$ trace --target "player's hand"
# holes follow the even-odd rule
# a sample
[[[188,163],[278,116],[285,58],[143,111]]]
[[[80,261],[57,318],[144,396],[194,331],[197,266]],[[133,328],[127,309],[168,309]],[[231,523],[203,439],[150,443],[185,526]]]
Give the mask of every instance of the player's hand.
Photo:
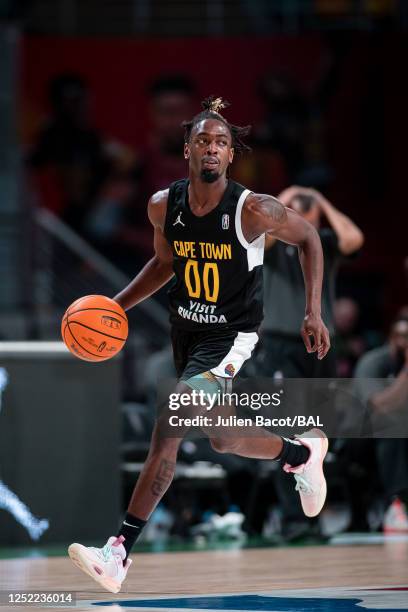
[[[301,192],[302,188],[296,185],[293,185],[283,190],[277,197],[278,200],[285,206],[287,206],[291,201],[294,198]]]
[[[311,196],[316,204],[320,204],[323,199],[322,194],[317,190],[313,188],[305,187],[296,185],[292,185],[281,192],[276,198],[285,206],[289,205],[292,200],[299,195]]]
[[[301,333],[307,352],[310,353],[316,352],[319,360],[323,359],[326,355],[330,348],[330,338],[328,330],[323,321],[320,315],[308,314],[304,318],[301,330]],[[311,338],[313,336],[313,343],[312,345]]]

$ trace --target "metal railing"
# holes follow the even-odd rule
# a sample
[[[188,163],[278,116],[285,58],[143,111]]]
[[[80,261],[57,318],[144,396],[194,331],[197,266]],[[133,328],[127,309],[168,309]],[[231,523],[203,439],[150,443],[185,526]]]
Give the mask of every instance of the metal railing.
[[[90,293],[100,293],[111,295],[123,289],[131,280],[104,256],[51,212],[43,207],[35,210],[34,219],[36,234],[34,239],[35,253],[33,260],[34,289],[35,293],[33,303],[37,312],[55,310],[59,315],[61,309],[66,307],[76,297]],[[143,316],[143,321],[147,321],[154,333],[167,335],[169,328],[167,309],[153,298],[148,298],[136,306],[135,310]]]

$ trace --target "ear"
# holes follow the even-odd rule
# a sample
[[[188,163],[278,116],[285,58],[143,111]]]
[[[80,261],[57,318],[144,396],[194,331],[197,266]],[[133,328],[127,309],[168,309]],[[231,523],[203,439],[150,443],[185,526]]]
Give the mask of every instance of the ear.
[[[190,144],[186,143],[184,145],[184,158],[188,160],[190,157],[190,150],[189,145]]]
[[[234,148],[231,148],[229,154],[229,163],[232,163],[234,156]]]

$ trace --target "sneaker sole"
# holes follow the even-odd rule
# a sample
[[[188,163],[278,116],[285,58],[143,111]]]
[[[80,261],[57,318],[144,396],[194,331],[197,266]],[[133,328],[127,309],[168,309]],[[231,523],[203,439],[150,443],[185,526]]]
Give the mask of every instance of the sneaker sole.
[[[324,459],[328,451],[328,439],[325,433],[321,430],[317,428],[313,428],[312,430],[315,434],[315,436],[321,438],[323,441],[321,456],[321,471],[323,483],[322,484],[321,497],[321,501],[318,508],[314,511],[309,513],[303,508],[304,513],[307,517],[312,518],[319,515],[324,505],[326,499],[327,493],[327,485],[326,480],[324,475],[323,466]]]
[[[73,563],[82,571],[91,577],[95,581],[108,591],[115,594],[119,592],[121,588],[114,580],[108,577],[104,577],[97,572],[93,567],[95,562],[93,560],[89,559],[86,553],[86,548],[80,544],[74,543],[69,546],[68,550],[68,554]]]

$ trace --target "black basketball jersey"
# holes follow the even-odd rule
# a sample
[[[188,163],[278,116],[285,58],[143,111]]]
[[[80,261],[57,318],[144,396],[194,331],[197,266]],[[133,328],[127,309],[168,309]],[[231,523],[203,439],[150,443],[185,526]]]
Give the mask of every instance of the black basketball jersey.
[[[170,322],[177,328],[187,330],[230,329],[240,331],[253,331],[257,329],[263,317],[263,282],[262,267],[264,251],[264,234],[249,244],[245,239],[241,226],[241,215],[243,204],[250,191],[230,179],[219,205],[203,217],[198,217],[191,212],[188,193],[189,179],[183,179],[171,184],[169,191],[164,234],[173,251],[175,280],[169,292],[170,306]]]

